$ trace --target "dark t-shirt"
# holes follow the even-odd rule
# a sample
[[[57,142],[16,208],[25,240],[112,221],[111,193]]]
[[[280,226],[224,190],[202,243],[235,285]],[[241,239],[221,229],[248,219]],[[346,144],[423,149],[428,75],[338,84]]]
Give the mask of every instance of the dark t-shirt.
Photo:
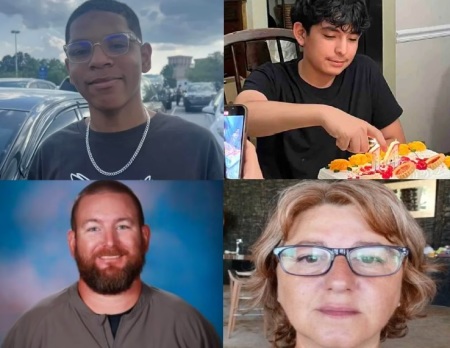
[[[298,71],[298,59],[284,63],[266,63],[256,69],[245,81],[244,90],[255,90],[264,94],[269,101],[309,104],[323,104],[332,106],[370,123],[379,129],[386,127],[395,121],[403,112],[389,88],[379,68],[373,60],[363,55],[356,55],[352,63],[339,75],[335,79],[330,87],[322,89],[311,86],[300,77]],[[316,179],[320,169],[336,158],[345,158],[349,156],[348,152],[340,150],[336,145],[336,139],[332,137],[321,127],[308,127],[279,133],[272,136],[257,138],[257,149],[259,161],[265,178],[289,178]]]
[[[157,113],[151,120],[149,130],[141,150],[130,167],[120,174],[109,178],[124,180],[148,180],[152,179],[173,180],[206,180],[223,179],[223,153],[213,135],[207,130],[193,123],[185,121],[178,117]],[[49,180],[92,180],[108,178],[96,170],[89,159],[85,144],[86,124],[83,120],[68,126],[49,137],[38,150],[31,167],[28,179]],[[133,155],[144,132],[145,124],[127,130],[113,133],[105,133],[90,131],[89,140],[91,151],[96,162],[100,168],[106,171],[113,172],[123,167]]]

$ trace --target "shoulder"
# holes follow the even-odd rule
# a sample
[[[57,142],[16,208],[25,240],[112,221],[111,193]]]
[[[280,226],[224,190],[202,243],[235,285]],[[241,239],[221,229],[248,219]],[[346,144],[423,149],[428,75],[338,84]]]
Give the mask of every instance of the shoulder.
[[[46,298],[42,300],[20,317],[11,329],[5,339],[5,342],[10,342],[11,346],[14,346],[13,343],[20,345],[19,342],[33,342],[35,343],[40,332],[42,332],[42,327],[46,325],[48,322],[53,320],[68,306],[69,298],[68,292],[69,288],[67,288],[60,292]]]
[[[161,327],[160,330],[169,332],[177,337],[177,341],[184,342],[183,347],[204,347],[217,348],[221,346],[219,337],[214,328],[195,308],[177,296],[173,294],[160,289],[148,286],[143,283],[143,296],[153,312],[157,313]]]
[[[164,308],[168,312],[174,314],[174,318],[185,315],[191,316],[196,316],[200,314],[195,308],[179,297],[171,293],[158,288],[153,287],[143,284],[143,296],[145,296],[146,300],[150,300],[153,306]]]
[[[298,59],[294,59],[286,62],[281,63],[279,62],[275,63],[269,62],[265,63],[258,67],[251,73],[249,77],[251,77],[256,71],[257,75],[259,73],[276,76],[282,74],[286,74],[284,73],[290,74],[297,71],[298,61]]]
[[[355,71],[359,73],[364,72],[369,74],[373,74],[380,75],[382,74],[380,66],[370,57],[362,54],[357,54],[348,68],[351,71]]]
[[[192,122],[187,121],[177,116],[174,116],[161,113],[157,113],[153,118],[151,122],[154,124],[154,130],[158,137],[162,136],[166,137],[172,137],[176,136],[184,139],[188,139],[196,143],[202,140],[213,140],[212,134],[207,129],[196,124]]]

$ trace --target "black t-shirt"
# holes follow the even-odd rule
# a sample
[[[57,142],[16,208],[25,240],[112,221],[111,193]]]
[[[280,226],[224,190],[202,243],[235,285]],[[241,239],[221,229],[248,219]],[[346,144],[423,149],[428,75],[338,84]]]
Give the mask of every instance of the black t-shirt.
[[[246,80],[244,86],[244,90],[255,90],[264,94],[269,101],[310,104],[323,104],[332,106],[370,123],[379,129],[386,127],[395,121],[403,112],[389,88],[379,68],[373,60],[363,55],[356,55],[352,63],[339,75],[335,79],[330,87],[322,89],[311,86],[300,77],[298,71],[298,60],[294,60],[284,63],[266,63],[255,69]],[[340,150],[336,145],[336,140],[332,137],[321,127],[308,127],[279,133],[272,136],[257,138],[257,152],[262,171],[265,178],[287,178],[316,179],[320,169],[336,158],[345,158],[349,156],[348,152]]]
[[[204,128],[175,116],[171,116],[158,113],[151,120],[150,126],[145,140],[139,153],[129,168],[120,174],[109,178],[123,180],[148,180],[152,179],[169,180],[223,180],[224,155],[211,132]],[[66,127],[49,137],[38,150],[29,172],[28,179],[47,180],[94,180],[108,178],[97,171],[89,159],[85,143],[86,125],[85,121],[81,120]],[[89,141],[92,154],[96,162],[101,169],[110,172],[117,171],[125,165],[133,155],[141,139],[145,128],[145,123],[129,130],[112,133],[90,131]]]

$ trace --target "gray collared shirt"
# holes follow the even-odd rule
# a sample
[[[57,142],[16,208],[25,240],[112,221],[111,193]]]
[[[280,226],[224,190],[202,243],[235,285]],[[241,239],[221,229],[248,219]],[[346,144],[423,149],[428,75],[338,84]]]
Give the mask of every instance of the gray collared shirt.
[[[80,298],[76,283],[61,292],[43,300],[19,319],[7,335],[1,348],[126,348],[130,347],[181,348],[212,348],[221,347],[218,336],[211,324],[196,310],[184,301],[172,294],[143,284],[141,296],[132,310],[122,316],[120,323],[114,340],[107,316],[93,313]]]

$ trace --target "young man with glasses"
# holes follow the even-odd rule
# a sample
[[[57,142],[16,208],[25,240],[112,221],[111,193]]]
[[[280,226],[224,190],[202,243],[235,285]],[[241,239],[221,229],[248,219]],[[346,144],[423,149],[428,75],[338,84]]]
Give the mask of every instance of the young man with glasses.
[[[66,26],[66,43],[64,49],[67,56],[66,65],[72,82],[83,97],[88,101],[90,114],[88,119],[70,125],[48,138],[39,149],[30,170],[29,179],[96,179],[108,177],[137,180],[160,179],[223,179],[223,155],[212,134],[203,128],[183,120],[147,110],[141,100],[140,80],[142,73],[150,71],[152,49],[149,43],[143,43],[140,25],[137,16],[126,4],[113,0],[90,0],[79,6],[71,15]]]
[[[68,242],[70,251],[76,262],[80,277],[78,281],[64,290],[42,301],[22,316],[12,328],[3,342],[2,348],[85,348],[102,347],[213,348],[221,348],[221,342],[212,325],[196,310],[177,296],[143,283],[140,275],[143,268],[150,240],[150,227],[146,225],[142,206],[138,198],[130,188],[118,181],[103,180],[94,182],[84,188],[78,195],[72,207],[71,218],[71,229],[68,233]]]
[[[365,152],[369,149],[368,137],[376,138],[383,148],[392,140],[406,141],[399,118],[402,111],[375,62],[367,56],[356,54],[360,37],[370,26],[368,11],[364,0],[297,0],[291,11],[294,35],[298,44],[304,49],[301,58],[282,63],[267,63],[260,66],[246,79],[243,89],[234,102],[247,105],[248,111],[248,121],[247,130],[249,135],[258,137],[257,148],[259,160],[265,178],[281,178],[316,179],[320,169],[336,158],[348,158],[350,152]]]

